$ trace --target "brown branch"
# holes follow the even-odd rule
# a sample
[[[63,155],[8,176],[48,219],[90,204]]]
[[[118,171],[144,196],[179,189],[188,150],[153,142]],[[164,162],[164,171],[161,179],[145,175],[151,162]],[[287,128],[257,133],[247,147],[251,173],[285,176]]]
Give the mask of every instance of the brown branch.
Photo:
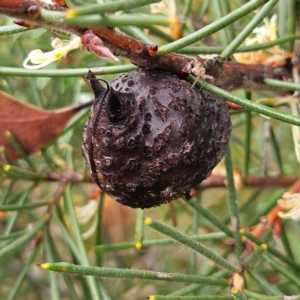
[[[295,177],[275,177],[253,176],[249,176],[244,183],[244,187],[272,187],[270,188],[279,187],[289,187],[295,183],[299,178]],[[61,181],[61,178],[67,178],[70,183],[95,183],[93,179],[89,177],[84,177],[79,173],[70,170],[60,174],[56,173],[48,172],[48,181]],[[226,178],[221,176],[212,176],[201,182],[198,186],[198,189],[219,188],[226,187],[225,182]]]
[[[242,183],[244,187],[268,187],[272,188],[279,187],[289,187],[295,183],[300,178],[296,177],[282,177],[260,176],[248,176],[246,180]],[[71,170],[67,170],[61,173],[51,172],[45,172],[47,177],[44,179],[36,178],[38,179],[26,178],[22,180],[39,181],[43,180],[51,182],[57,182],[66,181],[71,184],[80,183],[95,184],[95,180],[90,177],[84,177],[81,173]],[[226,187],[225,183],[226,177],[220,176],[210,176],[205,180],[200,183],[197,187],[197,189],[202,190],[209,188],[222,188]]]
[[[18,0],[0,0],[0,14],[20,19],[29,26],[41,27],[52,30],[57,30],[75,34],[81,36],[86,30],[91,29],[104,43],[107,48],[116,56],[121,56],[126,58],[139,67],[144,68],[155,68],[171,72],[180,76],[191,62],[195,62],[195,58],[175,53],[171,53],[160,57],[150,56],[148,51],[150,45],[110,28],[98,27],[87,27],[64,24],[60,22],[48,21],[43,20],[40,16],[41,8],[49,10],[64,11],[67,9],[56,4],[52,5],[47,4],[38,0],[30,0],[26,1]],[[205,65],[206,74],[213,77],[215,85],[229,91],[236,89],[240,89],[272,91],[282,94],[282,90],[277,89],[266,86],[263,82],[263,78],[270,78],[284,80],[291,78],[291,71],[283,67],[275,67],[260,65],[250,65],[233,62],[229,62],[210,64],[206,64],[204,59],[197,58],[198,62]]]
[[[255,176],[250,176],[245,180],[244,185],[246,187],[288,187],[295,183],[298,179],[299,178],[293,177],[275,177]],[[226,187],[225,183],[226,177],[216,176],[212,176],[203,181],[198,185],[198,189],[214,188],[221,187]]]
[[[298,40],[296,40],[294,44],[293,55],[292,63],[293,65],[292,71],[293,77],[293,81],[296,83],[300,83],[300,41]],[[300,34],[300,0],[299,0],[294,4],[296,5],[295,9],[296,13],[296,34]],[[300,93],[297,91],[294,93],[294,97],[299,97]]]
[[[60,199],[67,186],[69,183],[69,181],[67,177],[62,177],[54,194],[53,195],[52,201],[50,205],[48,206],[47,213],[48,214],[51,216],[53,211]]]
[[[58,184],[57,188],[52,197],[52,200],[47,209],[46,214],[47,215],[49,215],[49,219],[45,225],[44,228],[45,228],[50,225],[50,222],[52,218],[52,214],[60,199],[62,195],[69,183],[69,176],[67,172],[63,173],[67,176],[62,175]],[[41,230],[34,238],[31,243],[32,248],[36,247],[42,240],[43,238],[43,230]]]

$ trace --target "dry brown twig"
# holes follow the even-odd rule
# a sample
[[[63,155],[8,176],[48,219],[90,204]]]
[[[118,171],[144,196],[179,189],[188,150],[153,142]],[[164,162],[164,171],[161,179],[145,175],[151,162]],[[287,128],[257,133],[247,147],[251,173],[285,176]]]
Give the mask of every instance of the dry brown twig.
[[[57,30],[82,36],[86,30],[92,30],[104,43],[107,48],[116,56],[121,56],[127,58],[135,65],[141,68],[154,68],[164,70],[182,76],[188,74],[183,74],[190,64],[196,61],[194,57],[174,53],[170,53],[162,56],[151,56],[149,52],[150,45],[110,28],[92,26],[90,27],[84,26],[70,25],[59,22],[49,21],[45,21],[41,16],[41,9],[57,11],[66,11],[66,8],[57,4],[51,5],[39,0],[13,0],[0,0],[0,14],[23,20],[17,24],[22,24],[31,27],[40,27],[52,30]],[[282,66],[276,67],[261,65],[250,65],[233,62],[229,62],[210,64],[203,59],[197,58],[199,65],[204,65],[207,78],[213,77],[215,85],[229,91],[239,89],[273,91],[282,94],[282,90],[269,87],[264,84],[263,79],[268,77],[273,79],[286,80],[291,79],[292,75],[290,70]]]

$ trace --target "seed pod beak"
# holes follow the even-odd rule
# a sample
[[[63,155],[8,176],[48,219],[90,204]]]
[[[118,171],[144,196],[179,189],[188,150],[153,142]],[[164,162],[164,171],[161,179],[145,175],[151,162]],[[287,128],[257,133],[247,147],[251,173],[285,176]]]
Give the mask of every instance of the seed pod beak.
[[[85,79],[90,81],[90,83],[95,95],[95,98],[98,99],[98,98],[102,99],[104,98],[107,91],[107,89],[102,86],[99,81],[92,72],[92,71],[89,70],[87,75],[86,75]]]

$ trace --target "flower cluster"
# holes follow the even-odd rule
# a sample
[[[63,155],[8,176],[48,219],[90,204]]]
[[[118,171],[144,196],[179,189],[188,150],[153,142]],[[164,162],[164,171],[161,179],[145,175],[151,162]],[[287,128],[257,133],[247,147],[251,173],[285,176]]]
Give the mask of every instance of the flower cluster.
[[[290,57],[290,53],[287,52],[281,48],[277,45],[264,50],[255,51],[251,52],[239,53],[234,54],[234,57],[238,62],[248,64],[260,64],[276,66],[279,65],[283,65],[286,61],[286,59]],[[273,41],[277,39],[277,29],[278,31],[277,22],[277,15],[273,15],[271,19],[264,19],[264,25],[260,27],[255,28],[252,33],[255,36],[249,37],[245,40],[244,45],[247,46],[269,42]]]
[[[278,213],[279,217],[283,219],[287,219],[289,218],[295,220],[299,220],[300,218],[300,193],[288,193],[288,192],[283,194],[282,198],[278,201],[278,205],[282,208],[289,211],[285,213],[281,212]]]
[[[23,64],[24,67],[28,69],[38,69],[46,66],[51,63],[64,57],[72,50],[78,49],[82,46],[80,37],[73,35],[69,41],[63,41],[58,38],[54,39],[51,44],[54,50],[48,52],[44,52],[39,49],[34,50],[29,53]]]
[[[87,204],[81,207],[76,207],[76,213],[78,220],[79,224],[83,226],[89,224],[89,227],[87,231],[82,234],[83,239],[87,239],[93,235],[97,228],[98,220],[98,213],[97,213],[99,208],[100,202],[98,199],[90,199]]]
[[[167,32],[172,38],[177,39],[180,37],[180,30],[181,26],[180,21],[177,15],[176,4],[174,0],[164,0],[158,3],[154,3],[150,5],[152,14],[163,14],[169,17],[172,21],[171,25]],[[162,28],[162,30],[166,31],[166,28]]]

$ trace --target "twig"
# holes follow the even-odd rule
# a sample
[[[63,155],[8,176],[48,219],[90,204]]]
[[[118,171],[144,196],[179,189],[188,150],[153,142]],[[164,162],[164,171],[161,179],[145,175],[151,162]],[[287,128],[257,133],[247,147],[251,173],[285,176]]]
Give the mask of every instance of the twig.
[[[69,182],[66,177],[62,177],[56,190],[54,194],[53,193],[53,198],[51,203],[48,207],[47,212],[47,214],[52,215],[53,210],[57,204],[61,197],[65,189]]]
[[[293,82],[299,84],[300,82],[300,41],[295,40],[297,41],[294,42],[293,57],[292,62],[293,66],[292,68]],[[296,8],[295,6],[296,14],[295,12],[296,18],[296,33],[299,34],[300,34],[300,0],[298,0],[296,3]],[[300,92],[299,91],[295,91],[294,96],[295,98],[300,96]]]
[[[159,57],[155,56],[150,56],[148,51],[149,45],[115,30],[114,29],[94,26],[87,27],[75,25],[64,24],[60,19],[50,21],[42,19],[41,14],[43,9],[50,12],[67,11],[67,9],[56,4],[52,5],[39,1],[30,0],[25,2],[20,0],[11,1],[5,0],[0,0],[0,13],[15,18],[21,19],[24,25],[31,27],[40,27],[52,30],[57,30],[82,36],[85,31],[91,29],[99,37],[115,56],[121,56],[128,59],[137,66],[143,68],[155,68],[171,72],[181,76],[183,71],[191,62],[195,62],[195,58],[175,53],[170,53]],[[227,90],[241,89],[273,91],[281,94],[283,92],[273,87],[267,87],[262,80],[267,77],[280,80],[291,79],[291,71],[284,67],[275,67],[260,65],[250,65],[233,62],[225,62],[222,64],[206,64],[205,67],[207,75],[214,77],[214,81],[215,85]],[[196,59],[200,64],[204,64],[205,60],[198,58]]]
[[[246,180],[244,182],[244,186],[253,187],[288,187],[295,183],[299,178],[295,177],[276,177],[266,176],[268,177],[260,176],[248,176]],[[210,176],[210,177],[203,181],[198,185],[198,188],[201,189],[221,187],[225,187],[225,179],[227,178],[220,176]]]

